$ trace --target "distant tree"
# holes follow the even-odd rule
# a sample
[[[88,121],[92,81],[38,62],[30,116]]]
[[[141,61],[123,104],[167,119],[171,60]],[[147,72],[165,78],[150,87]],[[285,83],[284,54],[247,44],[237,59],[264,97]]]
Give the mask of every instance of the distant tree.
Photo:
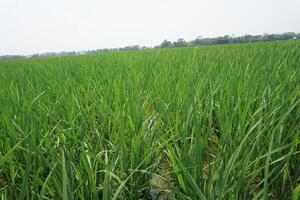
[[[168,48],[173,47],[173,46],[172,42],[168,41],[169,40],[165,40],[161,43],[160,47],[163,48]]]
[[[226,36],[216,38],[216,42],[214,43],[219,44],[226,44],[231,43],[231,39],[229,35],[224,35]]]
[[[182,47],[187,46],[187,42],[182,38],[179,39],[175,42],[173,44],[174,47]]]
[[[121,47],[120,46],[119,51],[127,51],[140,50],[140,47],[138,45],[135,45],[131,46]]]
[[[13,60],[26,59],[27,57],[26,56],[16,55],[3,55],[5,56],[0,56],[0,60]]]

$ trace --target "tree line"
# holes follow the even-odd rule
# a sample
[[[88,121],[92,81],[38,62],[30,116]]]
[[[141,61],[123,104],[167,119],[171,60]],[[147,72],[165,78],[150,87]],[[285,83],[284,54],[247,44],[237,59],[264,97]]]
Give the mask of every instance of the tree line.
[[[188,42],[181,38],[174,42],[168,41],[169,40],[164,40],[158,48],[162,48],[181,47],[192,46],[213,45],[231,44],[244,43],[261,42],[278,41],[296,39],[300,39],[300,33],[288,32],[287,33],[277,34],[252,35],[246,34],[248,35],[238,36],[232,36],[226,35],[221,37],[207,38],[203,38],[200,36],[198,37],[194,40]]]
[[[288,32],[280,34],[274,34],[252,35],[248,34],[240,36],[231,36],[227,35],[219,37],[203,38],[199,35],[195,40],[187,41],[182,38],[180,38],[176,41],[173,42],[168,40],[164,40],[160,45],[152,47],[141,46],[137,45],[123,47],[117,48],[107,48],[92,50],[81,51],[63,52],[50,52],[38,54],[34,54],[29,56],[11,55],[0,56],[0,60],[18,59],[22,59],[40,57],[45,57],[64,56],[73,55],[90,54],[102,52],[121,51],[128,51],[149,49],[156,48],[174,48],[178,47],[199,46],[215,45],[234,44],[242,43],[263,42],[278,41],[289,40],[293,40],[300,39],[300,33]]]

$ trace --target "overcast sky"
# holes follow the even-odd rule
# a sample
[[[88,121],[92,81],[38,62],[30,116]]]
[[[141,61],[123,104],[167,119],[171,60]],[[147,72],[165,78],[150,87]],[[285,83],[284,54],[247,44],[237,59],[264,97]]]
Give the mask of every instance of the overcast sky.
[[[173,0],[55,0],[0,0],[0,55],[9,54],[21,54],[25,55],[53,51],[67,51],[118,47],[137,44],[148,46],[159,45],[165,38],[172,41],[182,38],[189,40],[193,39],[200,35],[206,37],[221,36],[227,34],[231,35],[273,33],[292,32],[300,32],[300,0]]]

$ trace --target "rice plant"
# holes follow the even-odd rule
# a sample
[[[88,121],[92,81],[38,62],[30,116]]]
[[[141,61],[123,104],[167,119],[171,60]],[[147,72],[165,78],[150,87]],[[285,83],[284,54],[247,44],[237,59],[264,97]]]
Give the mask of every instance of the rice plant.
[[[43,58],[0,62],[0,199],[184,199],[298,199],[300,191],[300,61],[300,41],[295,41],[218,46],[103,53],[98,54],[51,58]]]

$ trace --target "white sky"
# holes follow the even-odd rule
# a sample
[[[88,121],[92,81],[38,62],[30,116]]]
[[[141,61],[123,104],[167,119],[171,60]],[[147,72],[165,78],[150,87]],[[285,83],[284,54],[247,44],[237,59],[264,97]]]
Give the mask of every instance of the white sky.
[[[182,38],[189,40],[193,39],[200,35],[204,37],[221,36],[227,34],[231,35],[273,33],[290,32],[300,32],[300,0],[173,0],[54,0],[0,0],[0,55],[9,54],[28,54],[52,51],[66,51],[118,47],[137,44],[149,46],[158,45],[165,39],[173,41]]]

